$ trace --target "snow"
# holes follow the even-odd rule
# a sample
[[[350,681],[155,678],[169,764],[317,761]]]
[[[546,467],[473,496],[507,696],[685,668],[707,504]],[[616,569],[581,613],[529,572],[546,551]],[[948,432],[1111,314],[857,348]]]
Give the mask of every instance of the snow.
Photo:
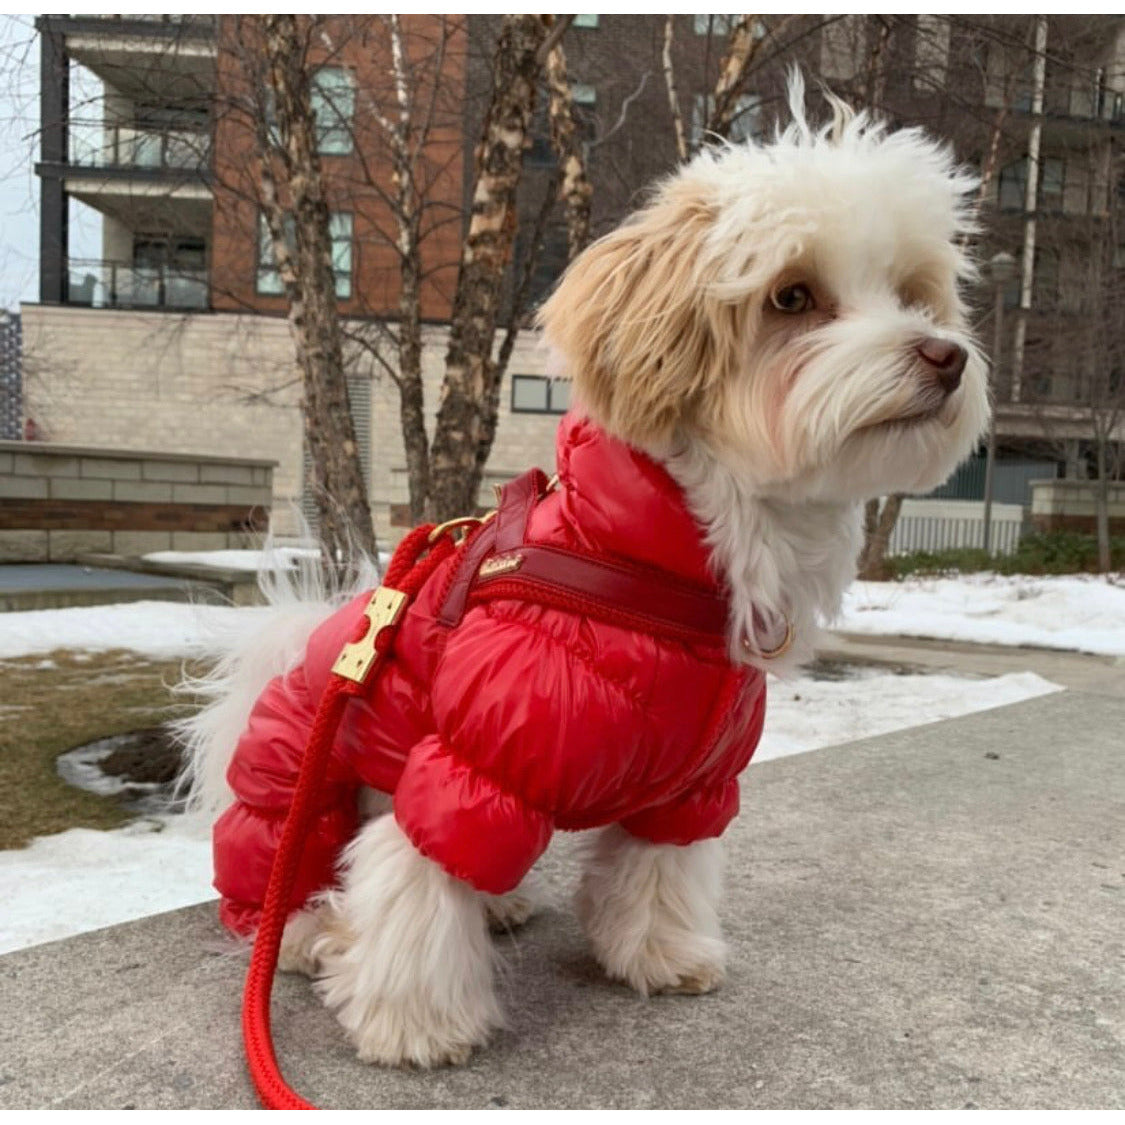
[[[944,578],[911,578],[898,583],[855,582],[846,594],[842,616],[832,626],[844,632],[871,635],[898,635],[1010,646],[1033,646],[1106,655],[1125,655],[1125,584],[1114,584],[1096,576],[1007,576],[986,573]]]
[[[77,829],[35,840],[28,848],[0,853],[0,954],[211,899],[211,852],[207,829],[182,817],[147,817],[124,828],[107,832]],[[770,687],[766,729],[754,759],[756,763],[914,726],[919,715],[929,722],[999,706],[1061,689],[1031,673],[1019,673],[982,681],[946,675],[897,675],[857,668],[843,681],[820,681],[804,675]]]
[[[279,569],[292,568],[300,559],[317,559],[320,553],[318,548],[276,547],[267,551],[243,549],[237,549],[196,552],[166,551],[154,552],[144,556],[145,560],[153,563],[177,565],[187,564],[211,568],[255,572],[265,569]]]
[[[141,819],[121,829],[107,832],[78,828],[35,840],[25,849],[0,852],[0,899],[4,904],[0,925],[0,954],[215,898],[211,882],[210,843],[206,829],[179,817]]]
[[[100,651],[125,648],[157,660],[206,655],[225,636],[251,625],[270,610],[263,607],[234,607],[154,601],[142,601],[132,603],[58,609],[0,613],[0,659],[50,652],[57,649]]]
[[[894,674],[871,669],[853,669],[846,680],[825,681],[803,676],[781,682],[770,680],[766,725],[752,764],[827,747],[1010,704],[1063,689],[1031,672],[1008,674],[983,680],[944,674]]]

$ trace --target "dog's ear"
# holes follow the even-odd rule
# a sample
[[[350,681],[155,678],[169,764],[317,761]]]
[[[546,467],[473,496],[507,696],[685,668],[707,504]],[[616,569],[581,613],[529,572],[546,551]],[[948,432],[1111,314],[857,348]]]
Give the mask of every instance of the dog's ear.
[[[579,400],[594,420],[631,444],[649,448],[662,446],[711,385],[722,376],[736,359],[738,308],[708,294],[707,240],[715,218],[699,192],[680,181],[667,186],[655,203],[627,224],[590,246],[574,261],[539,314],[549,342],[566,357]]]

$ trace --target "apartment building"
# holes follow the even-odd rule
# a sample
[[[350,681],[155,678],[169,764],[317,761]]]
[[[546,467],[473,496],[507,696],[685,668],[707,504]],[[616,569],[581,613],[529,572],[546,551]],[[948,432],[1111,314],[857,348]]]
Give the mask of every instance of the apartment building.
[[[297,374],[281,282],[257,201],[255,127],[260,114],[271,115],[264,77],[254,72],[256,44],[241,42],[242,28],[234,17],[42,17],[38,22],[42,44],[42,215],[40,301],[24,306],[24,347],[36,374],[26,387],[25,410],[45,440],[275,459],[275,525],[283,534],[296,531],[298,510],[309,510]],[[336,291],[350,343],[348,387],[379,532],[397,535],[407,497],[396,391],[365,346],[378,341],[374,325],[397,311],[399,272],[385,200],[391,179],[371,107],[385,104],[390,59],[370,20],[342,18],[323,24],[312,51],[319,154],[328,189]],[[465,22],[442,31],[443,80],[428,148],[433,176],[427,204],[446,220],[433,222],[423,242],[424,364],[430,403],[437,404],[459,245],[463,178]],[[537,462],[550,466],[562,390],[542,410],[522,405],[542,383],[543,359],[531,337],[516,344],[513,369],[519,371],[515,411],[507,395],[501,419],[501,445],[484,486]],[[99,212],[102,233],[100,257],[83,259],[68,252],[68,202],[72,198]],[[91,108],[77,108],[67,88],[76,65],[98,77],[104,91]],[[416,17],[412,43],[438,42],[438,30]]]
[[[297,380],[280,283],[255,199],[254,120],[269,120],[268,97],[251,76],[236,17],[44,17],[38,21],[43,39],[40,301],[24,306],[25,414],[47,440],[276,459],[275,516],[281,532],[293,530],[306,479]],[[782,104],[786,64],[792,59],[850,97],[950,137],[962,158],[983,166],[991,156],[993,124],[1003,123],[986,205],[986,255],[1003,248],[1021,258],[1029,218],[1038,227],[1032,310],[1025,316],[1019,381],[1013,391],[1013,333],[1019,318],[1018,283],[1007,299],[1006,355],[998,388],[1001,447],[1012,456],[1051,458],[1078,474],[1088,446],[1081,371],[1058,318],[1082,333],[1081,291],[1094,252],[1105,256],[1119,199],[1125,19],[1051,16],[1044,112],[1036,118],[1024,66],[1030,17],[943,17],[808,18],[783,53],[769,58],[738,107],[737,136],[769,132]],[[314,91],[320,154],[331,198],[336,292],[352,338],[350,387],[377,527],[384,536],[400,534],[407,496],[396,390],[364,344],[397,309],[398,272],[385,198],[391,182],[372,112],[388,95],[388,51],[374,18],[338,17],[317,40]],[[665,16],[583,15],[567,33],[566,47],[593,180],[595,233],[615,225],[651,180],[675,166],[676,152],[663,76]],[[458,247],[495,17],[470,17],[442,41],[444,82],[435,132],[433,201],[448,214],[430,233],[423,304],[427,403],[436,409]],[[551,468],[555,422],[569,403],[568,383],[550,376],[531,332],[521,334],[502,395],[500,427],[485,487],[535,463]],[[676,16],[673,49],[685,128],[697,142],[731,16]],[[543,111],[526,154],[518,266],[553,163]],[[73,198],[102,216],[102,256],[85,261],[69,255],[66,217]],[[546,293],[565,260],[565,234],[558,219],[549,222],[534,295]],[[1027,143],[1038,119],[1041,145],[1037,211],[1025,214]],[[105,96],[86,109],[68,92],[69,75],[79,65],[101,80]],[[986,282],[976,296],[983,312],[993,303]],[[1125,264],[1113,241],[1109,273]],[[418,42],[437,42],[436,24]]]

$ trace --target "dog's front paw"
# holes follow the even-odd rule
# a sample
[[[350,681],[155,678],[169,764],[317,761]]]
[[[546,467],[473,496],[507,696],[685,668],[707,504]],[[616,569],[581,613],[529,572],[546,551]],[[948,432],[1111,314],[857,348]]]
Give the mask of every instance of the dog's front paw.
[[[700,995],[716,990],[725,978],[725,948],[722,942],[697,935],[684,934],[664,947],[651,941],[639,950],[604,946],[594,949],[609,976],[626,984],[642,995]]]
[[[431,1068],[467,1063],[474,1047],[484,1045],[488,1038],[488,1027],[463,1020],[455,1020],[426,1009],[410,999],[381,1002],[349,1026],[348,1014],[338,1010],[338,1016],[361,1061],[385,1066]]]
[[[277,968],[280,972],[301,974],[312,978],[317,974],[320,961],[319,950],[324,947],[327,932],[331,930],[332,913],[327,903],[306,908],[291,915],[285,926],[279,949]]]
[[[670,995],[702,995],[716,990],[725,980],[725,971],[721,965],[702,965],[697,968],[683,973],[674,984],[652,989],[652,991]]]

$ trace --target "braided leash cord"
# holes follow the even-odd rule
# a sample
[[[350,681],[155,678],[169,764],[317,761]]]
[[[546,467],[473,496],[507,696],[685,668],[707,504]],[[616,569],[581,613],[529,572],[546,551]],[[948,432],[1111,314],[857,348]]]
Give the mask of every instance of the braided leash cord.
[[[289,1087],[280,1071],[272,1043],[270,1013],[272,986],[303,843],[308,831],[338,727],[349,698],[371,689],[372,679],[360,684],[333,673],[317,710],[291,804],[271,870],[260,925],[256,936],[243,995],[242,1028],[249,1071],[263,1106],[270,1109],[305,1110],[316,1108]],[[456,549],[450,537],[443,536],[431,545],[429,540],[434,525],[425,525],[408,534],[397,548],[383,580],[383,585],[402,592],[411,601],[432,573]],[[380,658],[390,650],[397,629],[393,626],[379,630],[373,645]],[[371,625],[365,616],[363,632],[352,640],[359,641]]]

